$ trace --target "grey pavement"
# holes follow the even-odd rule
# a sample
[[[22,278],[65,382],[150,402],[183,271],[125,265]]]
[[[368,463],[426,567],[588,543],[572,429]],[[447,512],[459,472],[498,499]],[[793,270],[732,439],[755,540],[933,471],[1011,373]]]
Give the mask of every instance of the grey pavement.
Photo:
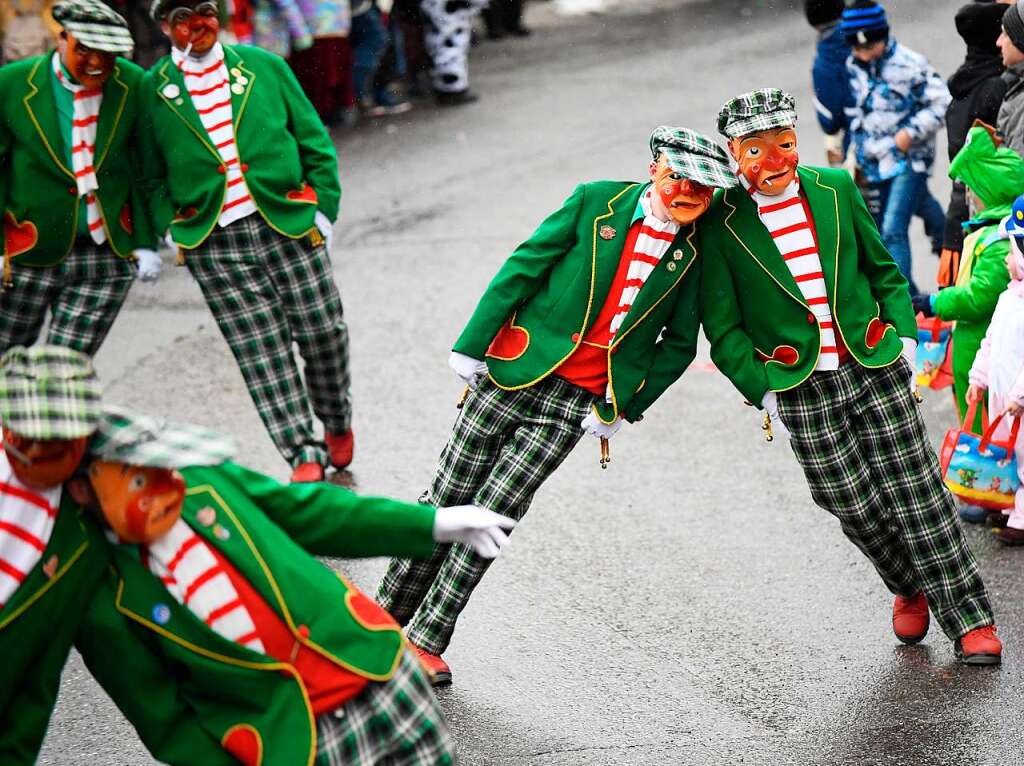
[[[869,565],[826,513],[815,507],[786,444],[763,442],[757,415],[710,365],[704,347],[695,365],[639,425],[627,425],[612,442],[612,465],[600,471],[597,444],[585,441],[537,495],[531,511],[465,611],[448,654],[456,683],[438,693],[466,765],[573,766],[692,764],[1015,764],[1024,762],[1020,723],[1024,702],[1024,609],[1020,598],[1024,552],[1001,549],[984,529],[967,530],[997,607],[1006,663],[999,669],[964,669],[937,628],[916,648],[898,646],[889,627],[891,598]],[[582,180],[644,178],[649,130],[659,123],[684,124],[713,135],[718,106],[735,93],[770,84],[790,90],[799,100],[802,157],[816,164],[823,154],[808,87],[814,37],[796,2],[644,0],[639,14],[623,3],[607,14],[562,21],[547,17],[530,40],[482,44],[475,54],[472,79],[484,98],[476,105],[442,112],[426,107],[392,123],[376,122],[338,139],[344,198],[332,256],[352,335],[357,445],[354,473],[359,491],[414,499],[428,481],[451,426],[461,387],[445,365],[449,347],[501,260]],[[284,479],[288,472],[264,433],[226,346],[185,270],[170,270],[156,287],[138,285],[97,362],[114,402],[231,431],[246,446],[245,463]],[[76,656],[70,661],[40,763],[95,766],[152,764],[130,727],[90,679]],[[963,56],[952,22],[956,0],[888,1],[898,39],[926,54],[947,77]],[[953,422],[948,393],[929,393],[923,406],[935,443]],[[334,562],[372,594],[386,562]],[[930,285],[935,263],[915,222],[916,279]],[[949,187],[943,162],[931,187],[944,203]]]

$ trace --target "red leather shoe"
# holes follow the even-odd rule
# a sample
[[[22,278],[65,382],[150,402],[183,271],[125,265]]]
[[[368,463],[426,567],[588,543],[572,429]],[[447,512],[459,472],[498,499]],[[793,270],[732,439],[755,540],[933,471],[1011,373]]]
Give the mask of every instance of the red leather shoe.
[[[1002,644],[999,638],[995,635],[996,629],[994,625],[989,625],[970,631],[955,642],[954,647],[957,657],[962,663],[970,665],[997,665],[1001,663]]]
[[[311,462],[298,464],[294,469],[290,479],[291,483],[307,483],[323,481],[325,476],[324,468],[320,464]]]
[[[440,656],[431,654],[420,648],[413,645],[422,665],[430,678],[432,686],[439,686],[451,684],[452,680],[452,675],[450,667]]]
[[[325,440],[329,453],[332,466],[339,469],[347,467],[353,461],[354,445],[354,437],[353,432],[350,428],[347,432],[339,434],[325,433]]]
[[[906,598],[897,595],[894,600],[892,622],[893,630],[897,638],[905,644],[911,645],[919,642],[926,636],[930,621],[928,605],[924,593],[920,593],[910,598]]]

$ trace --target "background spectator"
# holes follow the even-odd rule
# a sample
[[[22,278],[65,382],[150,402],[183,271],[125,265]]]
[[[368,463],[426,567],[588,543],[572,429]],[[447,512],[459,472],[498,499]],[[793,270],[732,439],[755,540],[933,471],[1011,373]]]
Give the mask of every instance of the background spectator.
[[[522,19],[523,9],[523,0],[490,0],[489,4],[481,11],[485,22],[488,37],[493,40],[502,38],[509,34],[520,37],[531,35],[531,31],[523,25]],[[842,0],[836,0],[839,4],[841,11]]]
[[[946,113],[948,151],[950,162],[962,149],[968,131],[976,119],[995,127],[1006,86],[1002,79],[1003,67],[999,49],[996,44],[1001,31],[1001,19],[1006,7],[997,3],[974,2],[963,6],[955,16],[956,29],[967,45],[966,59],[947,82],[953,99]],[[969,218],[964,185],[961,181],[954,181],[946,218],[938,281],[941,287],[955,283],[958,262],[964,239],[962,224]]]
[[[1006,8],[1002,20],[1003,32],[998,39],[997,43],[1001,51],[1003,64],[1007,69],[1003,76],[1007,86],[1006,94],[998,115],[998,126],[1008,146],[1020,154],[1024,154],[1024,0],[1018,0]]]
[[[307,96],[325,124],[334,125],[345,121],[347,113],[355,104],[355,95],[352,85],[353,57],[349,37],[352,25],[348,0],[298,0],[298,5],[306,25],[312,36],[312,45],[307,48],[294,47],[288,60]]]
[[[0,0],[0,31],[3,41],[2,62],[6,63],[41,54],[54,47],[57,34],[59,30],[50,13],[54,0]]]
[[[846,63],[851,53],[840,25],[844,8],[844,0],[805,0],[805,12],[809,23],[818,31],[819,37],[812,69],[815,107],[819,123],[826,136],[826,155],[830,166],[835,167],[843,164],[849,144],[847,111],[853,103]]]

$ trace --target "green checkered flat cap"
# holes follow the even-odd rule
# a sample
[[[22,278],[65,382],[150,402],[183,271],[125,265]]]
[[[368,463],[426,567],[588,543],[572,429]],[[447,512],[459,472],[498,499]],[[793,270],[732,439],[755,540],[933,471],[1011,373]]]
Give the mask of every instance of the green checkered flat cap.
[[[797,119],[795,100],[790,94],[775,88],[764,88],[740,95],[726,103],[720,111],[718,119],[718,131],[729,139],[737,138],[761,131],[795,126]]]
[[[134,42],[125,19],[100,0],[66,0],[55,5],[52,11],[53,18],[70,34],[87,47],[98,51],[129,56],[134,48]]]
[[[193,7],[203,0],[153,0],[150,7],[150,14],[153,19],[159,21],[163,21],[172,9],[179,7]]]
[[[738,184],[738,180],[730,167],[728,155],[716,142],[690,129],[665,126],[660,126],[653,131],[650,140],[650,146],[653,158],[657,160],[664,154],[670,167],[690,180],[708,186],[720,188],[732,188]]]
[[[237,450],[233,439],[200,426],[170,422],[163,419],[139,414],[117,407],[106,407],[103,412],[88,448],[88,456],[93,459],[135,465],[170,469],[198,466],[218,465],[232,458]]]
[[[89,436],[95,429],[102,411],[102,388],[87,355],[63,347],[42,345],[31,348],[12,347],[0,359],[0,420],[4,427],[26,438],[45,440],[54,439],[73,439]]]

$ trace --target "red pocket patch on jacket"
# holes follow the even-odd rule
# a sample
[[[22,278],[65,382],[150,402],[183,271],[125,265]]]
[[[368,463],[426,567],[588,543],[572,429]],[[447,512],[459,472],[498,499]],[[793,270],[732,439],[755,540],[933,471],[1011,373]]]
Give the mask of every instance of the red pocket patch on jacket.
[[[506,323],[498,332],[486,352],[486,356],[500,360],[513,360],[519,358],[526,350],[529,344],[529,335],[526,329],[513,325],[514,318]]]
[[[222,739],[221,743],[223,748],[245,766],[262,766],[263,746],[259,733],[249,724],[240,724],[229,729]]]
[[[871,320],[868,325],[865,336],[865,344],[868,349],[874,349],[881,341],[889,327],[889,325],[883,322],[877,317]]]
[[[119,217],[119,222],[122,228],[129,234],[133,234],[133,225],[132,212],[129,205],[125,204],[122,208]]]
[[[796,364],[799,358],[798,352],[793,347],[786,345],[782,345],[775,348],[771,356],[770,356],[759,350],[755,350],[758,358],[761,362],[774,362],[789,366]]]
[[[179,212],[174,218],[172,222],[180,222],[186,220],[195,216],[198,212],[197,208],[193,207],[188,207],[183,211]]]
[[[393,617],[379,605],[352,585],[346,600],[353,615],[360,624],[369,629],[379,629],[400,628]]]
[[[19,224],[12,213],[6,212],[4,216],[4,239],[5,251],[9,258],[31,250],[38,243],[38,232],[36,227],[30,220]]]
[[[304,184],[302,188],[298,190],[292,190],[286,193],[287,200],[296,201],[309,203],[313,204],[317,203],[318,199],[316,192],[309,184]]]

